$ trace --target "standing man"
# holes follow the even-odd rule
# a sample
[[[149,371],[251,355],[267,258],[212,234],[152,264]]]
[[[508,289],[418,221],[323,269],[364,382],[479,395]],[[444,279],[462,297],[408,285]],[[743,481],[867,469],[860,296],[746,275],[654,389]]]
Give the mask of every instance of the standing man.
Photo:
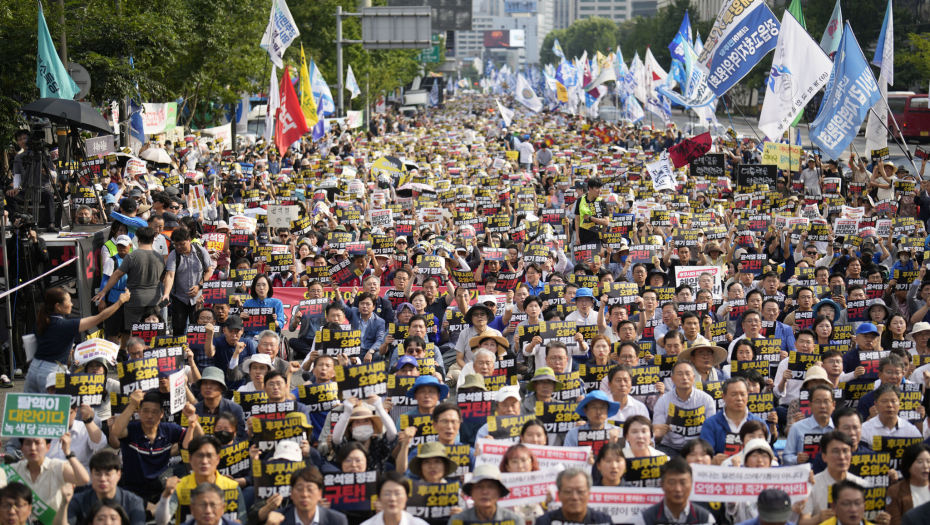
[[[588,501],[590,497],[590,490],[593,483],[590,473],[577,467],[571,467],[560,472],[556,481],[559,499],[562,503],[562,507],[546,514],[536,519],[536,525],[550,525],[554,523],[573,523],[607,525],[612,523],[611,517],[605,513],[588,509]]]
[[[573,211],[575,218],[575,234],[576,244],[580,245],[599,242],[600,238],[600,226],[605,226],[609,225],[609,219],[605,218],[598,218],[595,214],[595,207],[594,202],[601,200],[600,191],[603,184],[599,178],[590,178],[587,183],[587,193],[578,200]]]
[[[172,311],[172,323],[173,333],[175,337],[186,334],[186,328],[197,308],[197,299],[200,295],[204,282],[210,279],[216,266],[206,249],[201,244],[192,244],[190,233],[186,228],[180,228],[172,232],[171,238],[173,250],[169,253],[166,264],[164,293],[161,299],[162,303],[170,299]]]
[[[151,227],[147,226],[139,229],[135,233],[139,244],[139,248],[128,254],[119,268],[114,271],[106,285],[93,299],[95,303],[106,297],[111,288],[118,283],[123,275],[127,275],[126,288],[133,291],[131,297],[124,307],[125,333],[121,334],[122,340],[122,347],[125,347],[130,335],[133,324],[139,322],[146,307],[157,303],[159,299],[157,291],[165,268],[165,263],[161,256],[152,250],[155,234]]]

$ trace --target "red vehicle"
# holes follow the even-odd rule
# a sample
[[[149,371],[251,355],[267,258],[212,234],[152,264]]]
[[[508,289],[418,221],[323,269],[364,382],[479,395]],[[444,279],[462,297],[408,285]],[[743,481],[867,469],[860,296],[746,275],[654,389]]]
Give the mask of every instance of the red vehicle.
[[[895,119],[889,119],[888,126],[898,138],[902,137],[906,140],[917,140],[921,142],[930,142],[930,99],[927,94],[916,94],[912,92],[888,92],[888,104],[889,112]]]

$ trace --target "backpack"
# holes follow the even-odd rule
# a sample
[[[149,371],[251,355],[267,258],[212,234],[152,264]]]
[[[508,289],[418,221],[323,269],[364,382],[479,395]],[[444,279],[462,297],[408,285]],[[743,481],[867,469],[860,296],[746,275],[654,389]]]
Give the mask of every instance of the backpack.
[[[199,261],[201,265],[201,273],[205,272],[208,267],[205,263],[205,260],[203,254],[200,250],[200,245],[192,242],[191,247],[192,251],[196,254]],[[180,255],[178,251],[174,249],[176,272],[180,264]],[[165,281],[164,280],[167,270],[167,265],[166,263],[161,277],[161,281]]]

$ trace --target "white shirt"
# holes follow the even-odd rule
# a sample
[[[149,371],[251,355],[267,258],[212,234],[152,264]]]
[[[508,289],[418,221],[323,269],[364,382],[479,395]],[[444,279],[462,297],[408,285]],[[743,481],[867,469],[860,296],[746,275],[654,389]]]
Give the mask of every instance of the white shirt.
[[[89,473],[89,461],[94,454],[107,446],[107,440],[101,429],[100,441],[96,443],[92,441],[85,425],[82,421],[76,419],[72,425],[69,431],[71,435],[71,450]],[[46,457],[67,461],[61,448],[59,439],[53,439]]]
[[[922,434],[914,425],[898,417],[896,424],[892,429],[886,428],[881,422],[879,417],[875,417],[862,424],[861,441],[871,447],[875,436],[885,437],[908,438],[921,438]]]
[[[428,525],[426,522],[419,518],[413,516],[404,510],[399,525]],[[383,512],[378,512],[375,516],[363,522],[362,525],[384,525],[384,521]]]
[[[910,489],[914,508],[922,505],[930,501],[930,486],[918,487],[910,484]]]
[[[814,517],[822,510],[829,508],[828,501],[828,495],[834,484],[838,482],[830,475],[828,469],[814,476],[815,483],[812,488],[809,496],[804,506],[803,514],[809,514]],[[847,472],[847,480],[854,482],[867,489],[868,485],[864,479]]]
[[[11,466],[42,501],[51,508],[58,509],[60,505],[62,496],[61,491],[66,482],[63,477],[63,468],[67,461],[59,459],[53,459],[46,457],[41,466],[39,475],[34,483],[27,466],[28,460],[22,460],[11,465]]]
[[[534,159],[534,155],[535,151],[531,143],[527,142],[523,142],[516,145],[516,149],[520,152],[520,157],[519,159],[521,164],[531,164]]]
[[[310,523],[307,524],[303,523],[298,513],[296,508],[293,510],[295,518],[295,525],[320,525],[320,508],[318,505],[315,510],[314,515]]]
[[[567,322],[574,322],[578,325],[583,326],[589,326],[596,325],[597,322],[598,312],[593,309],[585,316],[578,310],[570,313],[565,320]],[[566,345],[569,352],[573,355],[580,355],[586,353],[581,350],[580,346],[576,341]]]

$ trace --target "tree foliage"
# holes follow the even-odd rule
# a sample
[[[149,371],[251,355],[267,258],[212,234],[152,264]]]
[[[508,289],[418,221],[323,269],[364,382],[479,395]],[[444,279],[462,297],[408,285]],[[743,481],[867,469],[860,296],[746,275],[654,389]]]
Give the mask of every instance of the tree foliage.
[[[592,58],[598,50],[606,55],[617,46],[616,35],[617,26],[611,19],[600,17],[591,17],[578,20],[567,28],[549,32],[544,40],[540,52],[540,60],[544,63],[558,63],[558,58],[552,51],[554,40],[558,38],[566,58],[581,57],[584,52],[588,51],[588,57]]]
[[[156,2],[137,0],[64,0],[65,25],[59,23],[60,8],[56,2],[46,0],[42,9],[56,47],[62,30],[66,30],[69,60],[87,68],[93,84],[87,100],[99,107],[128,96],[147,102],[179,101],[179,123],[199,128],[218,124],[227,104],[236,103],[242,92],[263,93],[268,89],[270,66],[267,54],[259,45],[268,22],[272,0],[160,0]],[[33,1],[15,2],[11,0],[0,3],[0,133],[5,139],[23,123],[16,110],[39,96],[35,83],[37,60],[37,3]],[[314,0],[306,2],[291,1],[288,5],[299,27],[307,56],[315,59],[329,84],[336,84],[335,7],[341,4],[345,12],[358,12],[358,0]],[[366,51],[358,44],[344,46],[344,67],[351,64],[364,94],[353,105],[364,108],[366,84],[373,93],[394,89],[410,81],[419,73],[420,65],[415,59],[418,50]],[[361,26],[359,18],[345,18],[342,33],[345,39],[361,39]],[[293,66],[299,65],[300,42],[294,42],[285,54],[285,62]],[[386,0],[375,0],[374,5],[386,5]]]

